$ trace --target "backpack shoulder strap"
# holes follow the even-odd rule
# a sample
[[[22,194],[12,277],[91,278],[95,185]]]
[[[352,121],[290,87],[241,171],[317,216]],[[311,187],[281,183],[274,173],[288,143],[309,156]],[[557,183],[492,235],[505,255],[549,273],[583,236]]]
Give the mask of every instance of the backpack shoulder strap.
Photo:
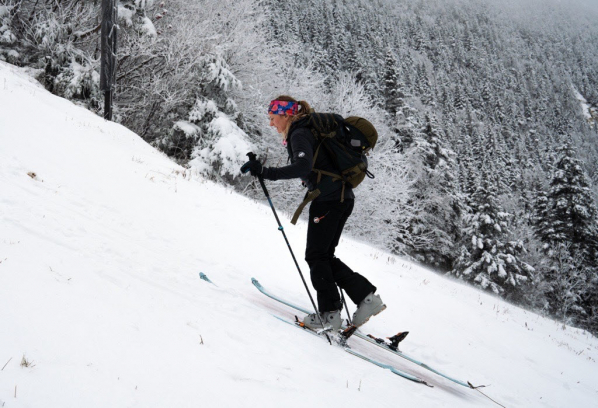
[[[296,225],[297,220],[307,204],[309,203],[319,196],[321,192],[319,189],[316,189],[312,191],[307,193],[306,194],[303,201],[299,206],[295,212],[291,220],[291,224]]]

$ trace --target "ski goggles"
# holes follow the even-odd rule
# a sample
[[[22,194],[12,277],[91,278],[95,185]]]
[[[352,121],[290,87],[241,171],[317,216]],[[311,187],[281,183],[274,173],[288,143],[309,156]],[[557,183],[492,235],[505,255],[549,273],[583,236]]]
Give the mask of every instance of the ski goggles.
[[[278,115],[282,115],[286,114],[291,115],[296,115],[298,111],[299,106],[297,102],[273,100],[271,101],[269,106],[268,113],[272,113]]]

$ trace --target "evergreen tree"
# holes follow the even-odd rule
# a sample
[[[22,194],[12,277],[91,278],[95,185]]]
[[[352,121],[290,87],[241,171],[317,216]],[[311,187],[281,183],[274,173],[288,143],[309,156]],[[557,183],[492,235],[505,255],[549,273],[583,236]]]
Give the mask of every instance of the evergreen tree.
[[[565,243],[559,243],[553,249],[548,263],[542,271],[542,278],[545,284],[545,296],[547,303],[548,312],[552,315],[571,324],[582,322],[587,314],[583,306],[582,297],[586,290],[589,268],[583,265],[581,260],[571,255],[571,244]]]
[[[464,109],[466,105],[465,102],[461,88],[461,85],[457,83],[454,90],[453,97],[453,104],[456,110],[460,110]]]
[[[596,222],[597,212],[593,197],[589,180],[583,169],[583,163],[577,158],[577,154],[570,142],[558,149],[559,157],[552,180],[550,190],[544,199],[541,195],[541,200],[537,201],[535,223],[536,233],[544,244],[546,253],[550,255],[552,250],[561,245],[570,245],[571,255],[581,257],[596,266],[598,257],[598,231]]]
[[[482,183],[474,194],[472,213],[466,215],[464,221],[463,239],[460,247],[459,256],[451,273],[460,279],[466,280],[486,290],[514,299],[520,300],[523,294],[522,289],[533,273],[534,269],[518,257],[524,250],[522,241],[515,241],[503,242],[508,234],[508,220],[511,215],[503,211],[497,199],[494,189],[489,182],[488,173],[484,172]]]
[[[167,135],[157,140],[155,144],[168,154],[196,168],[208,176],[219,177],[234,177],[240,174],[238,168],[245,159],[245,155],[250,147],[247,134],[238,126],[237,120],[239,115],[237,104],[230,96],[233,91],[241,88],[241,83],[231,71],[225,60],[220,56],[206,56],[202,62],[197,78],[197,95],[193,104],[189,109],[187,117],[175,121],[172,129]]]
[[[582,323],[584,328],[595,334],[598,333],[598,268],[588,268],[586,275],[587,277],[585,287],[581,297],[582,299],[581,305],[585,313],[585,315]]]
[[[417,69],[417,78],[416,82],[417,86],[418,96],[423,104],[428,105],[432,105],[434,98],[432,94],[432,88],[428,76],[426,68],[424,64],[419,64],[416,69]]]
[[[446,147],[446,136],[441,134],[441,130],[435,117],[426,115],[424,127],[419,131],[414,146],[408,154],[411,166],[416,177],[412,199],[420,204],[420,211],[415,212],[409,220],[409,227],[416,243],[412,253],[422,261],[448,271],[452,266],[455,245],[459,237],[461,216],[463,205],[463,199],[458,193],[458,183],[456,175],[456,164],[453,151]]]
[[[554,173],[549,192],[539,192],[535,200],[534,215],[532,221],[537,236],[544,244],[543,248],[547,258],[541,270],[542,279],[546,287],[545,294],[548,311],[555,317],[587,328],[595,332],[598,327],[598,297],[596,293],[598,278],[598,230],[596,222],[597,213],[591,192],[589,180],[583,170],[583,166],[571,144],[567,143],[558,150],[559,157]]]
[[[389,49],[386,54],[385,60],[384,81],[384,85],[383,92],[384,90],[385,110],[390,114],[391,122],[393,122],[399,109],[403,106],[404,102],[403,101],[404,95],[399,87],[399,81],[397,71],[397,65],[396,60],[391,50]]]

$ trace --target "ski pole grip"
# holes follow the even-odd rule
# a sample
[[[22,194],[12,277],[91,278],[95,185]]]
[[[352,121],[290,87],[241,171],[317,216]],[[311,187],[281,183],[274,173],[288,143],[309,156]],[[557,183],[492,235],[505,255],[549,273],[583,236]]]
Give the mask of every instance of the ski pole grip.
[[[262,176],[260,175],[259,174],[258,179],[265,195],[268,199],[270,197],[268,191],[266,187]],[[251,152],[250,152],[246,154],[248,157],[250,161],[257,161],[257,156],[255,153]]]

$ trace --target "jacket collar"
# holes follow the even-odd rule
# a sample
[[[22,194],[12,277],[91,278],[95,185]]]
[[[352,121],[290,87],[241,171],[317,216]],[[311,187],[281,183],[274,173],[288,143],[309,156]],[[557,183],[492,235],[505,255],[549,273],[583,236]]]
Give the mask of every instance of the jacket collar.
[[[288,132],[288,139],[290,139],[290,137],[294,129],[307,126],[309,120],[309,116],[305,116],[291,123],[291,125]]]

